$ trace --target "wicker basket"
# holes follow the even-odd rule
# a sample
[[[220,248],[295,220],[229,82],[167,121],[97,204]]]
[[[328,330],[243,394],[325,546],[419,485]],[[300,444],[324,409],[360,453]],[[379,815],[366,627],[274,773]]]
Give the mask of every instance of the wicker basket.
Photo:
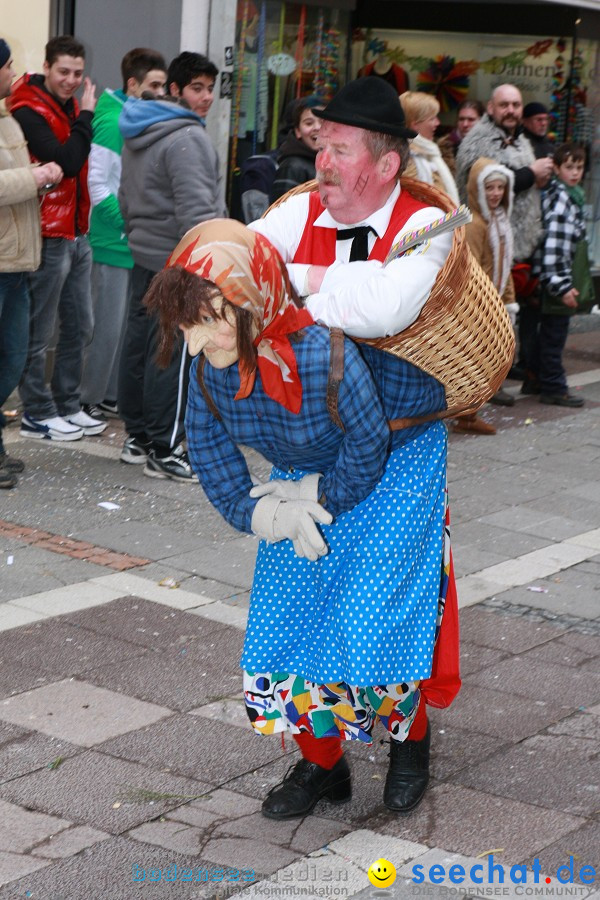
[[[402,358],[435,377],[445,387],[447,407],[438,417],[444,418],[475,411],[499,389],[513,360],[515,342],[513,328],[500,296],[471,253],[466,240],[464,226],[454,230],[451,251],[434,284],[430,294],[417,320],[405,330],[394,336],[375,339],[356,339]],[[401,178],[401,185],[419,201],[449,211],[455,206],[447,195],[424,183],[410,178]],[[293,195],[316,189],[317,182],[313,181],[294,188],[273,204],[272,209]]]

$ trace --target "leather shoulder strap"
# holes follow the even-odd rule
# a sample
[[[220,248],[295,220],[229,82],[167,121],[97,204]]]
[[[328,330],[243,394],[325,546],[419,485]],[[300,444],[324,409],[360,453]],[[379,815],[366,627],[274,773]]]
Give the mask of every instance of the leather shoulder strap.
[[[344,376],[344,334],[341,328],[330,328],[330,354],[326,398],[327,409],[331,421],[345,433],[345,429],[338,411],[338,404],[339,388]]]

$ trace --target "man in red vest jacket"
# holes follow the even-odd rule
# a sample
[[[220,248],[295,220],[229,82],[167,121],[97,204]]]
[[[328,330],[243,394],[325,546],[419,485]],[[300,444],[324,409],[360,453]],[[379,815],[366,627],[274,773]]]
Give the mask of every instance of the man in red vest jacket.
[[[92,418],[81,409],[79,392],[84,348],[91,339],[93,328],[90,276],[92,259],[87,237],[89,213],[89,198],[87,186],[87,163],[92,137],[92,118],[96,102],[94,85],[86,78],[80,107],[74,95],[83,82],[85,52],[83,46],[72,36],[58,36],[47,42],[43,74],[25,74],[14,86],[7,105],[24,132],[33,164],[55,162],[63,169],[64,177],[60,184],[46,184],[41,211],[43,244],[41,266],[31,277],[30,343],[27,361],[20,388],[24,409],[20,432],[23,436],[41,439],[67,441],[101,433],[107,423]],[[46,356],[58,322],[59,327],[51,385],[46,384]]]
[[[315,321],[341,328],[350,336],[374,338],[396,334],[415,322],[450,251],[452,237],[448,233],[424,241],[406,254],[384,265],[388,252],[402,234],[422,228],[443,214],[439,208],[425,205],[399,186],[399,178],[409,159],[409,138],[416,136],[406,125],[397,92],[382,79],[364,78],[348,83],[318,115],[323,121],[317,144],[316,170],[319,190],[295,195],[250,226],[265,235],[282,254],[292,282]],[[385,806],[399,813],[411,812],[422,800],[429,780],[430,731],[425,705],[448,706],[459,689],[456,587],[446,545],[437,622],[445,605],[434,656],[432,640],[427,642],[429,677],[411,682],[418,698],[409,713],[385,715],[377,701],[368,703],[369,722],[378,718],[390,736],[390,765],[383,795]],[[348,771],[341,758],[340,738],[348,739],[348,733],[326,738],[291,719],[285,725],[298,742],[304,759],[263,802],[263,814],[270,818],[285,819],[309,813],[322,797],[350,798]],[[366,344],[358,345],[372,373],[385,409],[393,408],[399,397],[412,418],[445,408],[443,385],[407,362]],[[413,470],[427,467],[425,441],[434,438],[440,442],[439,475],[443,481],[446,463],[446,439],[442,423],[429,421],[390,434],[390,447],[405,452],[407,486]],[[422,512],[412,514],[407,533],[396,537],[410,555],[418,545],[422,551],[415,554],[414,572],[442,565],[442,535],[437,552],[426,563],[418,530]],[[399,697],[402,691],[399,684],[348,685],[347,696]],[[423,605],[427,597],[399,576],[399,594],[406,609],[414,600]],[[285,492],[288,481],[261,486],[261,493]],[[427,612],[424,629],[432,633],[432,622]],[[410,638],[402,635],[403,650],[410,649]],[[402,491],[398,491],[397,503],[403,504]],[[331,614],[342,616],[346,610],[336,610]],[[390,634],[390,647],[397,636]]]

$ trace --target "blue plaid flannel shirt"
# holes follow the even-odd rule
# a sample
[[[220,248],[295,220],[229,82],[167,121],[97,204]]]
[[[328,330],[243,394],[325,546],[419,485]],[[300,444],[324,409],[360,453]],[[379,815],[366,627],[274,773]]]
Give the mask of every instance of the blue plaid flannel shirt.
[[[192,363],[185,424],[190,461],[209,500],[232,526],[241,531],[250,532],[251,517],[257,501],[249,496],[252,484],[245,460],[237,445],[242,444],[254,448],[282,471],[322,472],[320,487],[326,498],[325,506],[335,518],[367,497],[380,479],[391,448],[407,442],[431,426],[427,424],[391,434],[386,419],[427,413],[445,407],[443,387],[432,378],[414,367],[380,351],[345,340],[344,378],[340,386],[338,408],[345,430],[345,434],[332,423],[325,406],[330,347],[329,330],[311,325],[293,345],[303,389],[302,409],[295,415],[265,394],[258,373],[251,396],[242,400],[233,400],[239,385],[238,365],[218,370],[208,364],[204,368],[205,384],[222,418],[217,420],[208,408],[197,382],[197,359]],[[377,380],[378,388],[369,374],[369,368]]]

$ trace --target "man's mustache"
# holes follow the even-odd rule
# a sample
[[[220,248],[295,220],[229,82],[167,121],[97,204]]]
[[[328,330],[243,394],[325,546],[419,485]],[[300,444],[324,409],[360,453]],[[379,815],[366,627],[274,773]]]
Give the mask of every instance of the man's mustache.
[[[325,170],[316,172],[316,176],[318,183],[322,183],[327,182],[331,185],[337,186],[341,186],[341,181],[340,176],[335,173],[331,170]]]

